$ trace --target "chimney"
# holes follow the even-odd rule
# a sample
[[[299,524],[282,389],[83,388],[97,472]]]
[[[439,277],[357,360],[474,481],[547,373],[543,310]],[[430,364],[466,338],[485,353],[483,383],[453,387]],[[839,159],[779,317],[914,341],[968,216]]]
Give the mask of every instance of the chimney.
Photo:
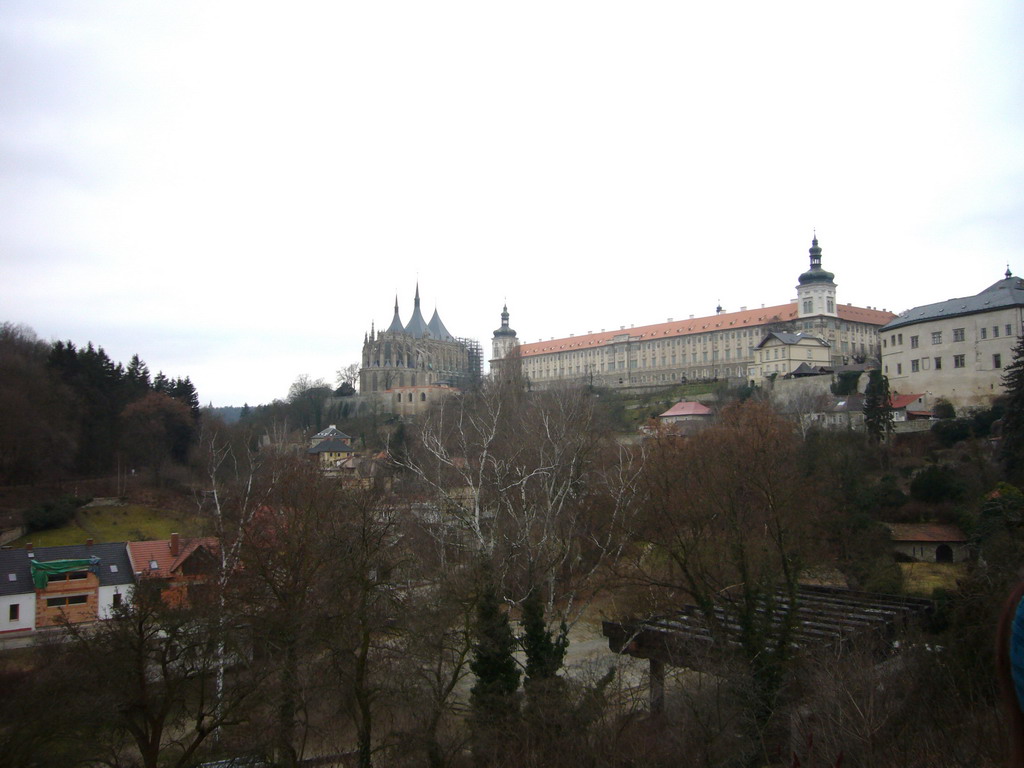
[[[86,543],[86,548],[91,551],[92,548],[94,543],[94,539],[92,538],[87,538]]]
[[[179,553],[180,539],[179,533],[172,533],[170,540],[170,553],[172,557],[177,557]]]
[[[33,542],[29,542],[25,544],[25,549],[28,551],[32,551],[33,547]]]

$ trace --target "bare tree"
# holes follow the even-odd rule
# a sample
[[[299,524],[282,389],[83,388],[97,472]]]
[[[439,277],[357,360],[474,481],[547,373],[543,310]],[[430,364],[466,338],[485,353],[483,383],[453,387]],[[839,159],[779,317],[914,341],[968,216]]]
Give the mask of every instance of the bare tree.
[[[487,387],[480,395],[449,398],[432,411],[412,439],[409,453],[398,461],[428,492],[439,514],[436,536],[453,536],[477,556],[491,560],[500,583],[520,601],[535,586],[543,591],[547,605],[568,613],[586,583],[607,559],[615,556],[622,541],[617,537],[622,519],[635,502],[635,469],[628,456],[601,431],[591,394],[583,387],[568,387],[525,394],[517,384]]]
[[[749,672],[756,722],[763,728],[770,718],[791,659],[797,584],[801,575],[816,557],[814,530],[820,519],[814,504],[817,493],[798,465],[799,442],[793,427],[763,403],[743,403],[725,410],[718,425],[686,441],[663,436],[649,442],[643,476],[645,498],[630,558],[620,564],[621,573],[640,584],[654,601],[650,608],[655,613],[688,601],[698,606],[720,649],[737,642],[744,668]],[[716,609],[727,603],[737,625],[723,621]]]
[[[347,384],[353,390],[357,388],[359,377],[360,365],[357,363],[353,363],[338,369],[336,373],[336,382],[339,387]]]

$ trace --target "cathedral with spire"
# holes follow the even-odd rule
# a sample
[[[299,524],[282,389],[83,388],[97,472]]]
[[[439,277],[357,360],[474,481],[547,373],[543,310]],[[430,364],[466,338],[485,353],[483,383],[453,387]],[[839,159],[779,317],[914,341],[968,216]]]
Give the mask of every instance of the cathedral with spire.
[[[429,322],[425,321],[421,309],[419,287],[417,283],[412,314],[407,323],[402,323],[397,295],[392,321],[385,331],[370,330],[364,337],[360,374],[360,393],[388,393],[395,401],[393,411],[421,410],[419,403],[427,403],[437,390],[466,389],[478,384],[481,374],[481,353],[479,344],[471,339],[456,337],[446,328],[436,308]]]

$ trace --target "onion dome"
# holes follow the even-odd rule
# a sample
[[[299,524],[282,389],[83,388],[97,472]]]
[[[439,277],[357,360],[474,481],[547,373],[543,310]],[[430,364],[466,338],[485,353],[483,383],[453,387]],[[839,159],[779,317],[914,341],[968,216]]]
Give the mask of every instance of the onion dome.
[[[809,250],[810,258],[810,269],[799,276],[798,281],[800,285],[806,285],[812,283],[834,283],[834,274],[821,268],[821,255],[822,251],[815,236],[812,240],[812,245]]]
[[[501,327],[493,332],[494,337],[497,338],[505,336],[516,337],[516,332],[509,327],[509,316],[507,304],[503,306],[503,310],[501,314]]]

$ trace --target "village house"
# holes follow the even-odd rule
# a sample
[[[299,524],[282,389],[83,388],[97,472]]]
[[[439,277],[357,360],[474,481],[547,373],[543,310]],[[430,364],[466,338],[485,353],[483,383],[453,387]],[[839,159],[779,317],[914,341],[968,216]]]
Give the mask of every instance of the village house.
[[[127,547],[132,572],[138,582],[151,581],[158,583],[163,600],[170,605],[179,606],[186,604],[192,595],[205,584],[216,571],[218,566],[218,543],[216,538],[208,537],[183,540],[178,533],[173,533],[170,539],[128,542]]]
[[[957,526],[934,523],[913,524],[907,523],[887,523],[895,552],[904,559],[913,561],[943,563],[963,562],[969,558],[968,538]]]
[[[0,550],[0,633],[27,632],[60,625],[64,620],[75,623],[89,622],[106,617],[130,595],[135,582],[125,543],[94,544],[90,539],[83,545],[78,545]]]

